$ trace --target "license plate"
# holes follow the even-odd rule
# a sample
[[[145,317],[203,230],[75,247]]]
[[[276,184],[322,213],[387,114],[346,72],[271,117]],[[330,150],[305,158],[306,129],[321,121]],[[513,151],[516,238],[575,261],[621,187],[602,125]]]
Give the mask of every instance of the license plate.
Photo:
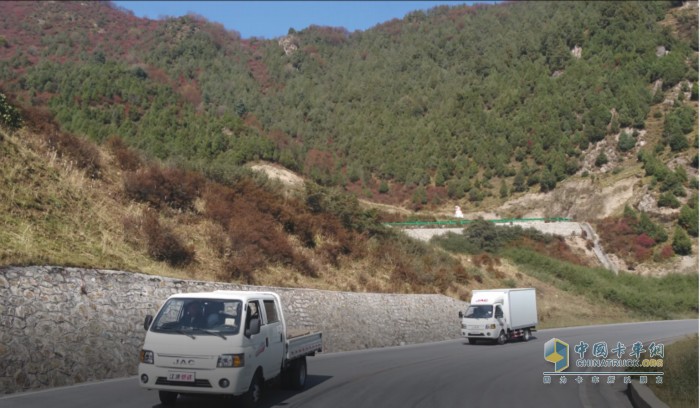
[[[170,381],[189,382],[194,382],[195,380],[195,373],[193,372],[168,372],[168,380]]]
[[[470,330],[477,330],[482,328],[482,326],[478,325],[469,325],[468,328]]]

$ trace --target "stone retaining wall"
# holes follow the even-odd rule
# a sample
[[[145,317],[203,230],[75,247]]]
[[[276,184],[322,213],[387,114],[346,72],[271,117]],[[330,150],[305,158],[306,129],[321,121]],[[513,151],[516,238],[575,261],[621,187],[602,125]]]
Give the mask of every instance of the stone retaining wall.
[[[324,353],[452,339],[460,337],[457,313],[466,307],[466,303],[441,295],[403,295],[338,292],[302,289],[260,287],[222,283],[174,279],[119,271],[109,271],[56,267],[0,267],[0,394],[134,375],[137,371],[138,354],[144,338],[143,321],[146,314],[154,314],[165,299],[173,293],[218,290],[267,290],[277,292],[282,298],[285,316],[290,327],[323,331]]]

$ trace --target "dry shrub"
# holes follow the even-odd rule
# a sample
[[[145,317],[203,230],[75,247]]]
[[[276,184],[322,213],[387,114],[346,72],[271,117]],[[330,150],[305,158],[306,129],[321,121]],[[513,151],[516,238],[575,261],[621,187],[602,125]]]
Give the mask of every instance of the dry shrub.
[[[228,258],[231,254],[231,246],[229,242],[229,238],[224,229],[219,225],[212,225],[207,229],[208,243],[215,254],[220,258]]]
[[[500,259],[496,262],[497,257],[493,257],[489,254],[484,252],[484,253],[479,254],[472,257],[472,261],[475,266],[480,267],[484,266],[488,270],[493,269],[495,263],[500,265]]]
[[[281,220],[285,232],[297,236],[304,247],[309,248],[315,248],[316,244],[315,237],[317,229],[313,215],[306,213],[293,213],[290,211],[286,211],[281,214]]]
[[[255,276],[255,271],[265,266],[265,257],[259,249],[253,246],[248,246],[236,252],[225,265],[226,272],[228,273],[229,277],[237,281],[241,281],[245,283],[252,284],[257,283]]]
[[[662,247],[660,251],[655,255],[655,260],[660,262],[671,258],[674,256],[674,251],[671,244]]]
[[[135,151],[129,148],[119,136],[113,136],[106,140],[106,147],[111,151],[115,158],[119,168],[126,171],[135,171],[143,165],[143,162],[139,154]]]
[[[22,109],[22,115],[25,125],[35,133],[46,134],[59,132],[59,128],[54,120],[54,116],[47,108],[39,107],[35,107],[26,107]]]
[[[643,262],[651,257],[653,250],[650,248],[639,245],[634,245],[633,248],[634,259],[639,263]]]
[[[69,160],[74,163],[77,167],[85,171],[87,176],[94,179],[99,178],[102,166],[99,151],[94,144],[86,140],[70,134],[61,132],[54,132],[43,135],[50,149],[55,151],[59,157]]]
[[[128,195],[133,199],[151,204],[155,208],[169,207],[182,210],[191,210],[197,197],[205,183],[204,177],[197,173],[175,168],[162,169],[156,165],[152,165],[147,168],[125,174],[124,179],[124,188]]]
[[[231,219],[236,214],[233,205],[234,201],[237,195],[233,189],[216,183],[210,183],[205,190],[203,194],[203,198],[205,202],[205,216],[222,226],[228,227]]]
[[[55,151],[59,158],[71,161],[79,168],[85,171],[87,176],[91,178],[96,179],[100,177],[102,166],[98,149],[92,142],[74,135],[59,131],[60,128],[54,119],[54,115],[46,108],[28,107],[23,109],[22,115],[28,128],[42,136],[50,149]]]
[[[255,209],[249,202],[238,200],[233,203],[233,208],[237,216],[231,218],[228,227],[228,232],[234,249],[238,250],[251,245],[260,249],[265,255],[269,255],[272,262],[279,262],[285,264],[291,263],[293,256],[293,250],[285,235],[279,230],[273,220],[268,215],[256,213]]]
[[[125,240],[128,243],[136,247],[140,242],[141,236],[141,221],[139,217],[131,216],[128,215],[123,217],[122,222]]]
[[[153,211],[146,211],[144,215],[143,224],[143,230],[147,240],[147,249],[150,256],[157,261],[164,261],[170,265],[177,267],[186,265],[192,262],[195,256],[194,248],[188,247],[182,243],[179,237],[169,228],[160,224],[157,214]]]
[[[313,266],[303,255],[296,253],[286,236],[272,217],[268,214],[260,213],[250,201],[237,200],[232,203],[232,209],[237,216],[229,218],[228,232],[234,251],[258,252],[267,263],[276,263],[294,267],[307,276],[317,277],[317,272]]]

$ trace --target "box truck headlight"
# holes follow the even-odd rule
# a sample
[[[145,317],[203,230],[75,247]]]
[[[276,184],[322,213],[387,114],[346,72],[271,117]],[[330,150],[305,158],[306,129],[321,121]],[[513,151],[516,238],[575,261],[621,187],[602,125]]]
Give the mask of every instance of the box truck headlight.
[[[490,325],[486,325],[485,329],[495,329],[496,327],[496,325],[494,324],[488,324]]]
[[[244,354],[223,354],[218,357],[217,366],[218,368],[223,367],[244,367]]]
[[[152,351],[146,350],[141,350],[140,355],[140,362],[146,364],[154,364],[154,355]]]

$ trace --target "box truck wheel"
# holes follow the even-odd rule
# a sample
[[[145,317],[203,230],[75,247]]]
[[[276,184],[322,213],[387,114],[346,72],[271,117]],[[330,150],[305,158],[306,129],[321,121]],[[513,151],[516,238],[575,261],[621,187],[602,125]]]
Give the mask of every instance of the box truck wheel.
[[[529,341],[531,338],[531,333],[530,329],[525,329],[522,338],[522,340],[525,342]]]
[[[506,343],[507,339],[506,333],[503,331],[502,330],[498,338],[497,339],[497,343],[500,345],[502,345]]]
[[[175,405],[178,395],[179,394],[175,392],[165,391],[159,391],[159,398],[162,405],[167,406],[171,406]]]
[[[249,389],[246,393],[242,395],[240,401],[242,407],[247,408],[252,408],[256,407],[259,402],[261,398],[262,392],[262,383],[261,374],[259,370],[254,376],[251,382]]]
[[[478,339],[472,338],[468,338],[469,345],[470,344],[476,344],[477,340]]]

